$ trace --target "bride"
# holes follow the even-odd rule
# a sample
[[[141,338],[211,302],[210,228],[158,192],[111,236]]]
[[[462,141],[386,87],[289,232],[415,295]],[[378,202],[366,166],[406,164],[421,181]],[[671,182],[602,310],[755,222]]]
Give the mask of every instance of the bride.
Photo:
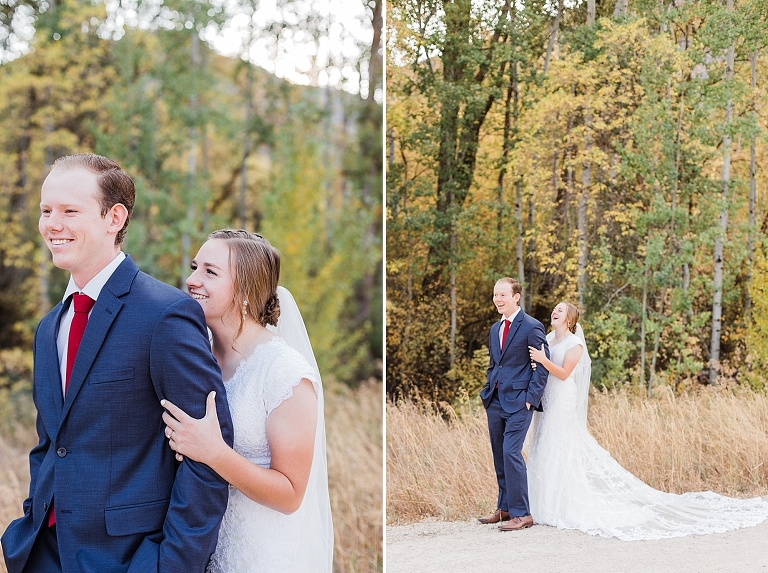
[[[628,540],[649,540],[721,532],[757,525],[768,517],[768,504],[759,498],[742,500],[726,497],[708,491],[676,495],[656,490],[642,482],[621,466],[595,441],[586,428],[587,401],[590,383],[591,363],[581,327],[578,323],[579,311],[574,305],[561,301],[551,313],[552,330],[547,337],[551,360],[540,350],[529,346],[531,359],[543,365],[550,373],[542,401],[543,412],[536,414],[528,459],[529,492],[531,512],[538,523],[569,529],[577,529],[589,534]]]
[[[280,573],[287,572],[330,573],[332,565],[333,536],[327,480],[322,386],[314,356],[300,312],[288,290],[277,286],[280,269],[280,254],[261,236],[244,231],[224,230],[213,232],[192,263],[192,273],[187,280],[190,295],[201,304],[212,336],[213,351],[221,368],[235,432],[234,449],[228,447],[221,437],[213,392],[208,398],[205,418],[196,421],[170,402],[164,400],[166,435],[179,460],[185,456],[206,464],[230,483],[228,506],[221,525],[218,542],[207,569],[209,573]],[[190,500],[191,507],[206,500]]]

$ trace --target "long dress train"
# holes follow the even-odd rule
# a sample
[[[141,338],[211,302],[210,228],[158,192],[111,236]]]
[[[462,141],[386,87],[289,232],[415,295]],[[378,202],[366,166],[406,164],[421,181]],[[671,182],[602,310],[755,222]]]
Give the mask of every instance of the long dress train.
[[[768,518],[768,503],[759,498],[735,499],[708,492],[699,492],[677,495],[655,490],[624,469],[587,431],[584,384],[575,380],[586,371],[588,389],[589,356],[582,336],[571,334],[556,345],[552,346],[553,332],[548,335],[552,362],[561,366],[567,351],[577,345],[584,346],[584,358],[567,380],[561,380],[550,374],[542,401],[544,411],[536,414],[528,459],[528,478],[531,512],[536,523],[568,529],[577,529],[589,534],[628,540],[648,540],[723,532],[756,525]]]

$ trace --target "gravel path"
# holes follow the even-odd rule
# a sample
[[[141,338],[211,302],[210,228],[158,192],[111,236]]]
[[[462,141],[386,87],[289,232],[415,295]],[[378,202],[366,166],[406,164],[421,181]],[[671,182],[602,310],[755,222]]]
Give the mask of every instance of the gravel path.
[[[768,573],[768,520],[755,527],[719,534],[652,541],[623,542],[618,540],[595,537],[573,530],[558,530],[552,527],[539,525],[519,532],[499,532],[495,525],[481,525],[476,522],[425,522],[402,526],[387,526],[386,531],[385,573],[408,573],[426,571],[445,573],[489,573],[508,572],[549,573]]]

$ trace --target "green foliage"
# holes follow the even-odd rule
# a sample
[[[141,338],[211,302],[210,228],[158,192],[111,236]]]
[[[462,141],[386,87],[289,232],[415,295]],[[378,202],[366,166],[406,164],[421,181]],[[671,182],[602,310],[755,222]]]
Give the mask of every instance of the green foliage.
[[[719,2],[684,3],[674,8],[647,1],[630,3],[630,14],[616,21],[605,17],[585,27],[585,5],[564,8],[555,45],[547,44],[556,17],[534,2],[523,4],[473,3],[472,14],[500,14],[509,7],[509,20],[497,36],[489,21],[484,34],[471,35],[480,22],[468,17],[464,30],[448,24],[458,15],[440,1],[418,10],[405,0],[393,4],[389,25],[394,64],[388,68],[388,128],[390,151],[387,178],[387,391],[394,395],[415,389],[448,402],[461,398],[460,378],[478,382],[477,351],[487,344],[488,330],[497,316],[489,298],[496,278],[524,274],[524,309],[546,324],[551,308],[564,299],[581,305],[582,321],[593,358],[593,383],[602,388],[645,385],[649,379],[678,389],[699,381],[709,359],[713,301],[713,247],[720,232],[720,212],[729,214],[724,256],[722,366],[739,382],[752,382],[760,368],[739,368],[744,353],[757,360],[762,339],[753,303],[753,325],[745,323],[743,303],[762,278],[754,267],[750,280],[746,278],[751,262],[745,245],[749,236],[760,241],[765,234],[765,209],[759,204],[755,224],[748,225],[749,143],[758,138],[758,179],[765,161],[766,119],[753,111],[768,103],[765,85],[767,35],[753,18],[766,10],[759,2],[739,3],[732,14]],[[727,198],[722,184],[723,142],[726,135],[734,142]],[[449,330],[452,288],[456,297],[456,361],[451,370]],[[757,89],[750,88],[748,50],[760,50]],[[445,145],[460,158],[472,157],[462,170],[446,171]],[[735,43],[738,59],[733,80],[726,75],[724,51]],[[486,115],[469,116],[481,94],[488,108]],[[477,129],[476,147],[469,144],[467,120]],[[442,48],[463,44],[461,55]],[[598,13],[608,17],[613,9],[598,5]],[[733,121],[725,121],[728,101],[733,109]],[[455,286],[449,284],[450,268],[455,268]]]
[[[381,105],[346,93],[292,85],[244,62],[215,54],[200,40],[199,31],[223,23],[223,10],[206,1],[135,4],[151,30],[128,28],[110,38],[104,31],[108,18],[104,4],[64,0],[51,5],[35,5],[35,33],[29,53],[0,66],[0,349],[30,348],[36,322],[59,299],[69,275],[53,267],[37,231],[39,191],[49,165],[62,154],[96,152],[117,160],[134,178],[138,197],[124,247],[145,272],[183,289],[190,259],[211,231],[224,227],[244,227],[262,233],[283,252],[283,282],[294,294],[304,314],[325,377],[352,384],[381,373],[381,243]]]

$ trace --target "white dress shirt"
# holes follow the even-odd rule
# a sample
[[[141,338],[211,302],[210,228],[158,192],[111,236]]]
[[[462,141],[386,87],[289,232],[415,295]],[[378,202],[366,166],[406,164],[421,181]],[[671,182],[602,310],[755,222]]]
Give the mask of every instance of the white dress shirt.
[[[114,259],[95,276],[81,289],[77,285],[71,275],[62,302],[66,303],[67,299],[74,293],[78,292],[89,296],[92,300],[96,301],[103,287],[114,272],[126,257],[126,256],[121,250]],[[64,395],[66,384],[66,361],[68,346],[69,333],[74,314],[74,304],[71,304],[61,320],[57,340],[57,348],[61,374],[62,392]]]
[[[511,323],[515,318],[521,309],[518,305],[518,309],[508,317],[505,316],[501,321],[499,332],[499,336],[500,348],[503,349],[504,326],[505,328],[504,320],[508,320]]]

